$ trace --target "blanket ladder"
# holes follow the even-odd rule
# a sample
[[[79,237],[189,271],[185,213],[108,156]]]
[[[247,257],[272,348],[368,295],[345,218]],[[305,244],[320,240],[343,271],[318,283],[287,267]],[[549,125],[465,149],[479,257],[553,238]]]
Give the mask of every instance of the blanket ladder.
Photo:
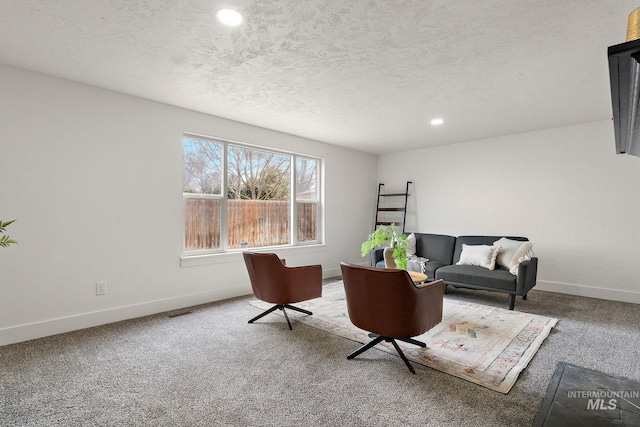
[[[404,193],[383,193],[384,184],[379,182],[378,191],[375,224],[374,229],[381,225],[401,224],[402,232],[403,234],[405,231],[405,227],[407,203],[409,194],[409,185],[413,183],[410,181],[406,181],[406,189]],[[388,197],[396,202],[392,202],[393,207],[381,207],[381,200],[386,201]],[[383,221],[381,218],[381,212],[384,219]],[[386,205],[383,201],[382,205]],[[395,221],[391,219],[397,219]]]

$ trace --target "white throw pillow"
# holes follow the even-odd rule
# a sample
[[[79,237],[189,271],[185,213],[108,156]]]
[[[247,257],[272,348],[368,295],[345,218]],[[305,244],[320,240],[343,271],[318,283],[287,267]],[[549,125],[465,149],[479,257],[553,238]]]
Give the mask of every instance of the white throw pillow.
[[[496,246],[480,245],[469,245],[463,244],[460,259],[457,263],[457,265],[472,265],[484,267],[490,270],[494,270],[497,256],[500,248]]]
[[[414,233],[412,233],[407,237],[406,244],[406,251],[407,257],[410,257],[416,255],[416,237]]]
[[[519,264],[525,260],[530,259],[533,257],[532,247],[534,243],[529,241],[520,241],[508,239],[504,237],[494,242],[494,246],[498,246],[501,249],[496,261],[498,266],[508,269],[511,274],[517,275]]]

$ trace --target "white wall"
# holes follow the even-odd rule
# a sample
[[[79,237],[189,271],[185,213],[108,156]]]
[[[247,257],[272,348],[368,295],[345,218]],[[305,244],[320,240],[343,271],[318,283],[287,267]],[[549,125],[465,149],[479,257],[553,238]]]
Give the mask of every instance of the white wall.
[[[0,345],[153,313],[250,293],[250,285],[240,253],[213,264],[185,268],[179,265],[182,250],[181,139],[183,130],[326,158],[326,246],[315,249],[281,251],[289,265],[322,263],[325,276],[339,274],[339,261],[362,262],[358,249],[371,227],[372,214],[375,207],[376,160],[374,156],[304,139],[10,67],[0,67],[0,220],[18,219],[7,231],[20,245],[0,249]],[[108,295],[95,296],[95,282],[107,281]]]
[[[613,127],[611,121],[592,123],[382,156],[378,160],[379,181],[400,186],[407,180],[413,180],[414,187],[408,208],[407,231],[460,235],[468,234],[493,235],[523,235],[536,242],[533,249],[539,258],[538,289],[640,303],[640,272],[637,245],[640,237],[640,158],[615,154]]]

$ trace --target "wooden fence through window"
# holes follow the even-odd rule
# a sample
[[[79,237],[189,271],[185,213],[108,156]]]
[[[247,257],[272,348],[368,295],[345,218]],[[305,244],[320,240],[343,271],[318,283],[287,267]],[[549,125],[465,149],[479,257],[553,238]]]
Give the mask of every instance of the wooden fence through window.
[[[229,239],[228,248],[233,249],[281,245],[289,244],[289,234],[290,222],[289,218],[290,206],[288,201],[256,200],[228,200],[228,227]],[[211,199],[186,198],[185,203],[185,250],[215,249],[220,247],[220,200]],[[299,203],[297,210],[298,238],[300,242],[317,240],[317,203]]]

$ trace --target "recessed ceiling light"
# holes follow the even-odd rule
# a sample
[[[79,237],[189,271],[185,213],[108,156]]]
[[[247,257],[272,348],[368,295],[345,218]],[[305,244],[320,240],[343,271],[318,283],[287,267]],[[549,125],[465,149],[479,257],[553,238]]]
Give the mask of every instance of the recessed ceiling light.
[[[229,26],[236,26],[240,25],[243,21],[243,17],[238,11],[231,9],[219,9],[216,13],[217,19],[223,24]]]
[[[435,118],[430,121],[431,125],[437,126],[443,124],[443,119],[439,118]]]

